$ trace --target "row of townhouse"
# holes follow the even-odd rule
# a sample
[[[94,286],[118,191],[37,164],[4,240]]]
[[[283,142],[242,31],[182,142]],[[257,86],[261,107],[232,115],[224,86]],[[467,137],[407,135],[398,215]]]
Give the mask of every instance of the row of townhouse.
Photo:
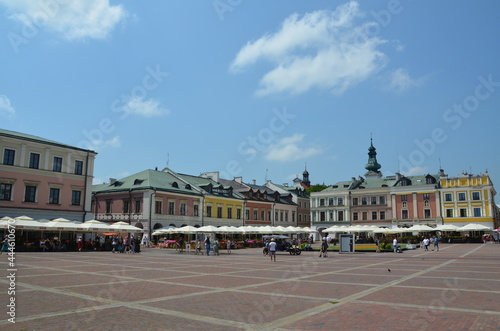
[[[307,169],[303,174],[303,180],[295,178],[293,186],[275,184],[269,181],[262,185],[244,183],[241,177],[230,180],[220,179],[218,171],[195,176],[178,173],[166,168],[162,171],[146,170],[122,179],[112,179],[106,184],[92,185],[96,152],[75,147],[27,134],[0,129],[0,149],[1,153],[0,168],[0,217],[5,216],[15,217],[23,215],[36,219],[52,219],[61,217],[74,221],[87,221],[93,219],[108,222],[124,221],[142,228],[151,233],[153,229],[169,226],[191,225],[195,226],[210,225],[263,225],[310,226],[309,200],[304,187],[310,185]]]
[[[383,177],[376,156],[376,150],[371,143],[369,150],[369,159],[365,169],[369,171],[363,177],[353,178],[349,181],[339,182],[326,188],[320,192],[311,193],[311,204],[312,226],[316,231],[335,225],[374,225],[384,227],[408,227],[418,223],[433,226],[444,224],[450,224],[461,226],[467,223],[478,223],[496,229],[499,225],[499,211],[494,199],[496,192],[487,172],[479,175],[463,174],[457,177],[448,177],[442,169],[438,174],[430,174],[418,176],[404,176],[398,173],[393,176]]]
[[[153,230],[170,226],[180,227],[185,225],[198,226],[208,225],[221,226],[261,225],[286,226],[310,226],[310,218],[309,199],[303,187],[298,185],[291,187],[273,184],[270,180],[265,185],[245,184],[240,176],[231,180],[219,178],[219,172],[210,172],[197,176],[179,173],[167,168],[160,170],[146,170],[119,180],[113,179],[108,183],[93,186],[92,205],[92,212],[97,220],[108,222],[124,221],[141,228],[151,235]]]

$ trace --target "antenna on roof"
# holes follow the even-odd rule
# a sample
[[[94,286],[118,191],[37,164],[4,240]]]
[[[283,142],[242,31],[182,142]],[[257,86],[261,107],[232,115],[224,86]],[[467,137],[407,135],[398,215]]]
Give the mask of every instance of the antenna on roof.
[[[167,156],[166,167],[169,168],[169,153],[167,153]]]
[[[265,181],[266,182],[267,182],[268,174],[268,170],[266,167]]]

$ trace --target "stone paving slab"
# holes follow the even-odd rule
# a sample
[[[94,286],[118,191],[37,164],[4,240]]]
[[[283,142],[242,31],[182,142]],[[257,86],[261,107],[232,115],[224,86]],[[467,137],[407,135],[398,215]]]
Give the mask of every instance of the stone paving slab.
[[[318,258],[317,252],[305,252],[298,257],[279,252],[276,263],[262,255],[262,249],[242,249],[218,256],[199,256],[166,249],[145,249],[139,254],[115,254],[108,252],[16,253],[15,294],[9,294],[8,261],[5,255],[0,257],[0,307],[4,307],[0,319],[0,330],[201,330],[366,330],[500,330],[500,282],[499,245],[467,244],[442,244],[439,252],[419,250],[406,251],[402,254],[390,253],[367,253],[341,254],[330,252],[328,258]],[[16,324],[9,323],[7,304],[15,298]]]

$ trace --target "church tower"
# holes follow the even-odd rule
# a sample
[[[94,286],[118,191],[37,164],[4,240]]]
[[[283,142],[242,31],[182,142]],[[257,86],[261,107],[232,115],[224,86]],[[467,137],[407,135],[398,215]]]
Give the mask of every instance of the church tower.
[[[371,144],[368,150],[368,155],[369,157],[368,162],[365,166],[365,169],[369,170],[368,171],[365,175],[367,177],[371,176],[374,177],[382,177],[382,173],[378,170],[382,167],[381,166],[377,161],[376,157],[377,153],[376,154],[376,149],[373,145],[372,138],[371,140]]]
[[[305,168],[305,169],[302,175],[303,175],[303,178],[301,183],[303,187],[308,188],[311,186],[309,178],[309,171],[308,173],[307,168]]]

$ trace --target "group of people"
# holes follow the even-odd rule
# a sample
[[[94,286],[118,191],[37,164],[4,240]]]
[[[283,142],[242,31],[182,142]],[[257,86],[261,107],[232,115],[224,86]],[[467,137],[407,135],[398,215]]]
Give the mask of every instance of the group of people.
[[[439,251],[439,238],[436,236],[432,236],[431,238],[425,237],[423,238],[422,243],[423,248],[424,246],[425,251],[429,251],[429,247],[432,241],[434,247],[432,250],[432,251],[437,250],[435,251]]]
[[[210,252],[213,252],[214,255],[219,255],[219,241],[216,239],[218,238],[212,239],[208,236],[203,240],[204,250],[202,248],[202,242],[196,239],[195,246],[195,255],[204,255],[210,256]],[[180,253],[184,252],[184,246],[187,253],[189,253],[191,249],[191,245],[190,241],[185,241],[182,237],[177,240],[175,244],[176,250]],[[226,246],[228,255],[231,253],[231,247],[232,243],[231,240],[227,240]]]
[[[115,236],[111,239],[112,241],[112,252],[115,253],[127,253],[131,254],[140,253],[140,250],[141,242],[139,238],[135,238],[132,234],[130,237],[127,237],[123,238],[119,236]]]

